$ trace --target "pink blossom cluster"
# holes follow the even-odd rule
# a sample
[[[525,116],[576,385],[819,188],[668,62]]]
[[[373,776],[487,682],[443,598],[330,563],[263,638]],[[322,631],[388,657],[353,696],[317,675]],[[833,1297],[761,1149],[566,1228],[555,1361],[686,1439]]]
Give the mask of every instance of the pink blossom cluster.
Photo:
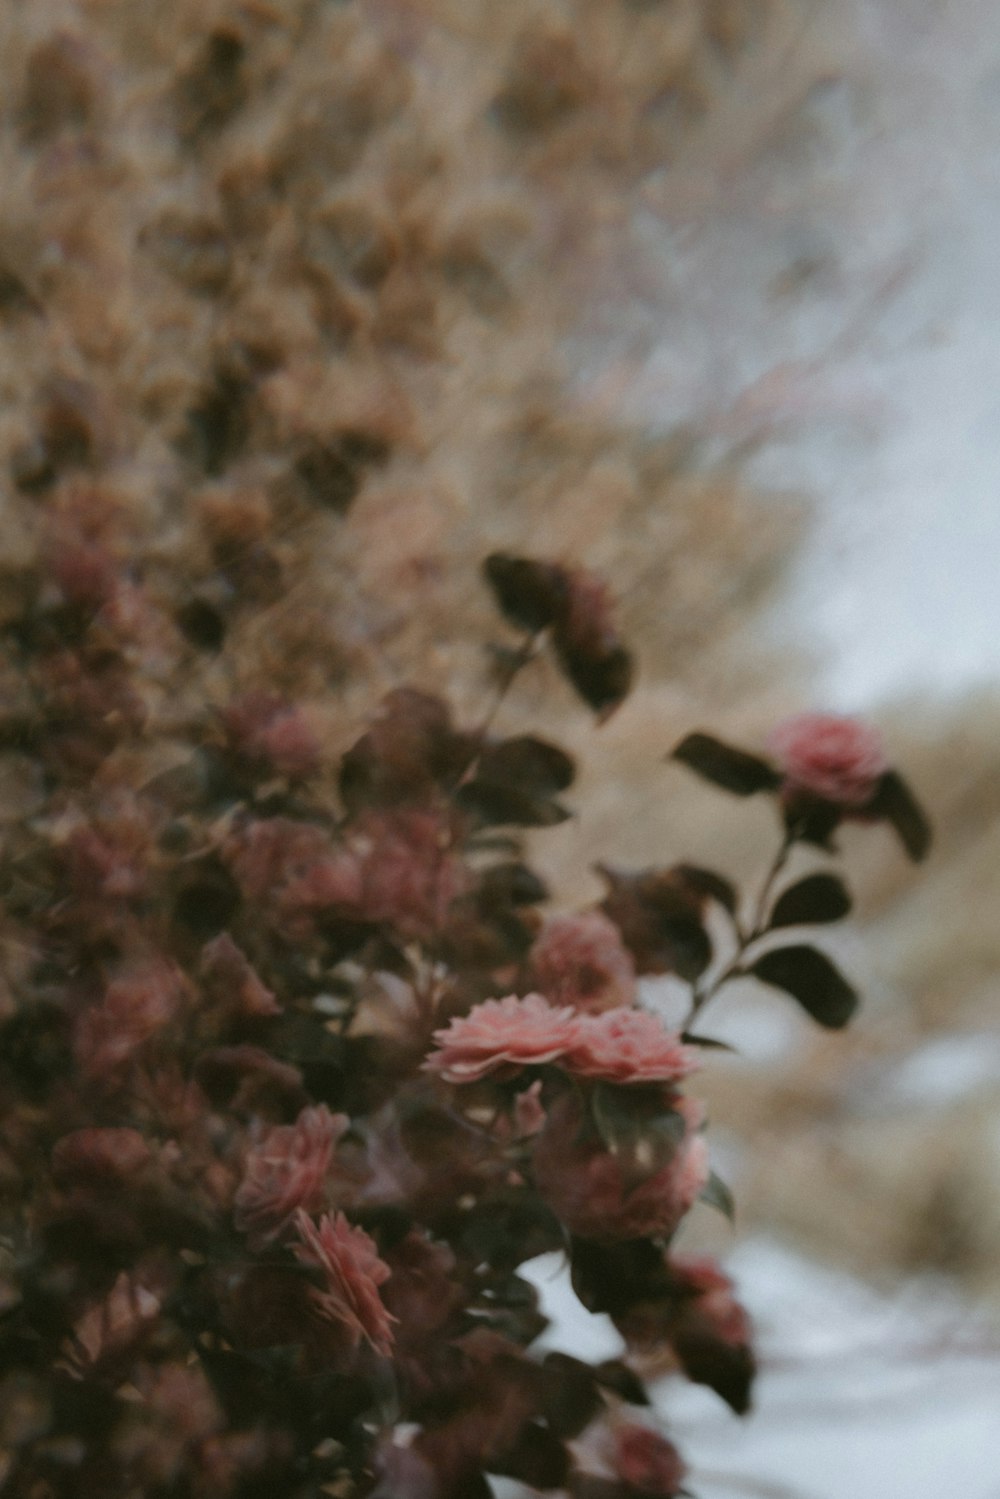
[[[467,1016],[453,1018],[448,1026],[433,1033],[438,1048],[427,1057],[425,1067],[452,1084],[475,1083],[492,1074],[507,1075],[524,1066],[556,1065],[575,1076],[621,1084],[676,1083],[694,1071],[698,1064],[695,1052],[651,1013],[623,1006],[594,1015],[579,1012],[570,1006],[553,1007],[538,993],[520,997],[512,995],[479,1003]]]
[[[670,1238],[699,1198],[709,1178],[708,1144],[700,1129],[700,1110],[689,1100],[677,1099],[674,1105],[682,1120],[681,1138],[664,1162],[642,1169],[640,1158],[630,1163],[584,1127],[583,1112],[577,1100],[567,1094],[554,1105],[537,1140],[532,1157],[532,1172],[538,1192],[569,1231],[587,1239],[611,1241],[645,1238]]]
[[[245,652],[261,635],[247,610],[274,597],[285,566],[269,537],[278,509],[305,503],[312,476],[339,493],[372,458],[371,435],[346,427],[284,454],[290,470],[265,490],[198,484],[205,569],[190,600],[170,596],[161,561],[149,569],[95,486],[57,483],[38,515],[43,564],[9,600],[7,897],[0,961],[0,1092],[5,1097],[0,1236],[17,1250],[0,1265],[0,1305],[14,1334],[5,1347],[4,1495],[82,1499],[352,1492],[374,1499],[479,1499],[496,1473],[539,1493],[674,1499],[686,1479],[676,1448],[645,1420],[641,1356],[651,1353],[746,1412],[755,1372],[749,1320],[715,1261],[672,1255],[674,1235],[699,1198],[725,1208],[725,1187],[710,1176],[703,1107],[681,1089],[701,1057],[686,1035],[730,975],[750,973],[833,1029],[853,1011],[855,992],[830,959],[784,928],[842,914],[851,900],[826,867],[843,819],[888,820],[915,859],[930,846],[928,825],[870,729],[811,714],[777,728],[771,761],[694,733],[674,755],[737,796],[777,793],[783,835],[756,924],[731,879],[693,864],[600,872],[609,890],[599,910],[551,916],[528,839],[569,816],[574,756],[536,733],[498,734],[498,701],[463,725],[443,698],[399,688],[335,767],[320,747],[296,685],[330,678],[309,666],[268,676]],[[625,699],[634,669],[601,580],[564,564],[494,553],[485,568],[504,617],[525,639],[496,655],[500,693],[545,649],[581,700],[603,718]],[[536,1350],[546,1311],[520,1267],[549,1252],[565,1254],[581,1304],[611,1320],[625,1341],[622,1357],[600,1363]],[[225,345],[186,421],[194,433],[240,431],[264,400],[266,349]],[[243,41],[218,28],[170,97],[180,102],[241,88]],[[683,1031],[639,1006],[637,976],[658,972],[690,990]],[[87,57],[59,38],[26,59],[37,78],[72,84]],[[786,884],[785,857],[823,847],[824,875]],[[197,685],[250,680],[262,685],[212,710]],[[75,442],[91,418],[65,394],[53,423]]]
[[[404,936],[422,938],[440,929],[454,900],[467,888],[468,874],[453,852],[447,822],[434,811],[395,808],[388,811],[371,810],[356,818],[340,843],[336,842],[317,827],[278,817],[250,823],[233,834],[225,850],[230,867],[249,898],[262,901],[272,909],[275,922],[291,939],[306,940],[312,933],[316,919],[327,912],[345,921],[392,925]]]

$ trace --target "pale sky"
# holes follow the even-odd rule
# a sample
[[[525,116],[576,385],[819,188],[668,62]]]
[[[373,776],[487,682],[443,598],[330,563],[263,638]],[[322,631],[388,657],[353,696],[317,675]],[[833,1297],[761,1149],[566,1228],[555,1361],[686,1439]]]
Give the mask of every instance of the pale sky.
[[[651,185],[637,231],[658,267],[657,302],[666,338],[650,349],[633,398],[644,418],[709,421],[723,446],[770,431],[750,470],[762,483],[807,492],[816,507],[812,534],[773,625],[816,644],[822,655],[816,695],[846,711],[925,689],[950,693],[1000,677],[1000,4],[984,0],[789,0],[782,28],[739,72],[735,86],[676,164]]]

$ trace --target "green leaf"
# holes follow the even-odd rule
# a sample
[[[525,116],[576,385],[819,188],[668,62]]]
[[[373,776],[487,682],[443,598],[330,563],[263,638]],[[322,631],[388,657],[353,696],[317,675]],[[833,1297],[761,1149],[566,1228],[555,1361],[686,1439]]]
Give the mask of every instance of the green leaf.
[[[613,1084],[596,1083],[591,1093],[591,1114],[600,1139],[618,1163],[626,1193],[651,1177],[673,1158],[687,1131],[687,1124],[683,1117],[673,1109],[664,1109],[660,1088],[619,1087]]]
[[[721,1051],[735,1055],[740,1055],[738,1048],[730,1044],[715,1038],[689,1032],[683,1032],[680,1038],[684,1044],[700,1047],[707,1050]]]
[[[911,790],[898,772],[891,770],[883,775],[874,799],[867,812],[892,824],[910,858],[916,862],[923,860],[929,851],[933,839],[929,822]]]
[[[674,866],[673,872],[676,876],[691,893],[700,899],[712,899],[722,905],[730,914],[735,916],[737,908],[737,896],[736,889],[730,881],[712,871],[688,864]]]
[[[609,894],[600,908],[617,926],[640,974],[675,972],[693,983],[709,965],[712,955],[711,942],[702,922],[703,897],[689,887],[675,869],[648,869],[630,873],[599,864],[595,868],[609,886]]]
[[[478,778],[486,782],[507,785],[531,795],[549,797],[568,788],[576,777],[574,760],[558,746],[531,735],[522,735],[502,741],[483,750],[478,767]]]
[[[763,982],[781,989],[792,995],[819,1024],[829,1029],[842,1029],[853,1016],[858,1004],[858,996],[829,959],[811,946],[797,945],[771,950],[746,970]]]
[[[774,791],[781,783],[781,777],[767,761],[731,746],[703,733],[695,733],[686,737],[672,752],[670,757],[685,765],[707,781],[739,796],[748,796],[764,791]]]
[[[633,655],[621,644],[607,645],[590,643],[579,645],[569,642],[561,632],[556,639],[556,655],[563,672],[580,697],[598,716],[600,722],[606,721],[627,697],[634,681],[635,665]]]
[[[786,889],[776,903],[770,919],[771,929],[792,925],[825,923],[837,921],[848,914],[852,905],[851,897],[843,881],[835,875],[819,873],[806,878]]]
[[[621,1360],[608,1360],[596,1366],[594,1372],[598,1383],[628,1403],[637,1406],[648,1407],[652,1402],[640,1377]]]
[[[566,569],[556,564],[494,552],[483,562],[483,573],[504,616],[513,624],[523,629],[536,632],[549,627],[562,617],[565,611],[568,588],[568,577]]]
[[[729,1188],[715,1172],[711,1172],[707,1182],[700,1195],[700,1200],[723,1214],[731,1224],[735,1221],[735,1203],[732,1193]]]
[[[508,784],[482,779],[475,779],[460,786],[455,794],[456,804],[475,819],[479,827],[502,826],[543,827],[554,826],[572,817],[570,810],[556,801],[538,797]]]

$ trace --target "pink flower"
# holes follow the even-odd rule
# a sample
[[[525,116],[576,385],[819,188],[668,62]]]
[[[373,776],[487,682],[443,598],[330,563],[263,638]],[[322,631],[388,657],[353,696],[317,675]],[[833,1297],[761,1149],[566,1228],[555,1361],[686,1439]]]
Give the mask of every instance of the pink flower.
[[[341,1212],[335,1216],[323,1215],[317,1226],[301,1208],[295,1215],[295,1225],[301,1241],[292,1248],[301,1264],[323,1271],[326,1283],[325,1289],[314,1291],[314,1300],[322,1316],[346,1329],[352,1347],[356,1348],[363,1338],[382,1356],[389,1357],[393,1344],[392,1325],[395,1321],[380,1297],[378,1287],[389,1278],[391,1270],[379,1257],[373,1240],[361,1229],[351,1225]]]
[[[566,1069],[578,1075],[620,1084],[666,1082],[677,1082],[697,1069],[698,1063],[695,1051],[682,1043],[678,1035],[667,1030],[659,1018],[645,1011],[629,1008],[616,1008],[599,1015],[581,1017],[574,1044],[564,1062]]]
[[[278,774],[294,778],[311,775],[318,767],[321,756],[320,743],[300,708],[271,693],[254,691],[237,698],[224,710],[223,719],[232,748],[245,760],[268,767]]]
[[[688,1129],[668,1161],[635,1185],[629,1179],[621,1159],[583,1127],[579,1103],[567,1094],[553,1106],[535,1149],[531,1166],[538,1192],[569,1231],[584,1238],[609,1241],[639,1238],[669,1238],[700,1196],[709,1176],[708,1149],[703,1135],[694,1132],[685,1109]]]
[[[226,1008],[246,1017],[272,1017],[282,1012],[274,994],[263,982],[243,952],[227,932],[223,932],[203,947],[200,960],[200,974],[208,997]]]
[[[446,1081],[457,1084],[475,1082],[496,1071],[559,1061],[576,1042],[580,1019],[570,1007],[553,1008],[539,994],[530,994],[522,998],[513,995],[480,1003],[466,1017],[453,1017],[449,1026],[434,1033],[438,1049],[427,1058],[425,1069],[439,1073]]]
[[[456,1274],[456,1257],[447,1245],[433,1241],[425,1234],[412,1229],[388,1251],[391,1274],[383,1296],[387,1306],[393,1313],[400,1328],[399,1342],[416,1353],[426,1352],[426,1339],[445,1325],[466,1295]]]
[[[100,1004],[90,1007],[79,1016],[74,1033],[74,1051],[77,1064],[90,1080],[106,1078],[114,1080],[133,1060],[139,1049],[165,1029],[177,1015],[187,995],[187,986],[182,972],[167,960],[151,959],[128,969],[108,985]]]
[[[708,1256],[671,1256],[668,1267],[685,1299],[689,1297],[688,1314],[694,1314],[707,1333],[731,1347],[749,1346],[751,1336],[750,1320],[745,1310],[735,1298],[733,1282],[721,1269],[715,1260]]]
[[[337,853],[328,835],[320,827],[286,818],[275,817],[251,821],[237,828],[225,846],[224,855],[248,901],[266,906],[291,904],[287,893],[295,884],[305,881],[318,868],[325,868]]]
[[[324,1189],[334,1147],[349,1125],[347,1115],[332,1115],[325,1105],[302,1110],[294,1125],[272,1127],[248,1153],[242,1182],[234,1199],[234,1220],[238,1230],[250,1234],[252,1246],[258,1247],[273,1241],[288,1227],[298,1210],[314,1211],[324,1204]]]
[[[670,1499],[678,1493],[687,1472],[676,1448],[670,1442],[648,1427],[630,1423],[619,1427],[615,1435],[616,1449],[614,1462],[618,1477],[633,1490],[642,1495],[656,1496],[656,1499]]]
[[[151,1151],[144,1137],[135,1129],[124,1127],[86,1127],[74,1131],[60,1139],[53,1148],[52,1159],[54,1173],[61,1179],[106,1179],[124,1181],[137,1175],[151,1159]]]
[[[803,792],[847,808],[863,807],[872,799],[880,778],[890,768],[880,737],[872,727],[851,718],[818,714],[803,714],[791,718],[776,726],[769,737],[768,746],[785,778],[785,792]]]
[[[355,819],[348,844],[361,869],[362,891],[357,916],[366,921],[390,924],[405,935],[419,938],[434,934],[444,923],[451,903],[467,888],[468,875],[452,851],[451,831],[444,819],[434,812],[404,809],[383,812],[372,810]]]
[[[349,922],[392,925],[404,937],[422,939],[437,932],[444,923],[452,902],[468,888],[469,875],[453,851],[449,827],[444,819],[432,812],[398,809],[386,812],[369,810],[354,819],[344,843],[335,844],[321,828],[279,817],[250,823],[234,833],[225,855],[247,898],[273,909],[275,923],[291,941],[310,937],[317,915],[330,912]]]
[[[123,1270],[106,1296],[89,1307],[73,1327],[72,1338],[65,1346],[67,1358],[66,1367],[75,1377],[82,1378],[96,1365],[109,1362],[129,1353],[148,1331],[160,1314],[161,1304],[156,1295],[137,1281],[133,1275]]]
[[[624,945],[618,928],[599,910],[580,915],[558,916],[548,922],[532,948],[530,959],[536,986],[555,1005],[569,1005],[580,1011],[594,1013],[633,1003],[635,991],[635,970],[632,958]]]
[[[116,792],[105,798],[90,821],[80,821],[69,828],[62,852],[69,880],[77,897],[89,901],[102,898],[128,900],[145,895],[148,888],[153,839],[149,813],[129,792]]]

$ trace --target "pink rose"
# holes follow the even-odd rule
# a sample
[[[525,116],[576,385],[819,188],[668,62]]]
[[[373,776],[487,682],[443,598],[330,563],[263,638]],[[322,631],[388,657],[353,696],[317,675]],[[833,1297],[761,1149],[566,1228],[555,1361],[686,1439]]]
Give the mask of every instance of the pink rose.
[[[163,1032],[177,1016],[188,995],[187,983],[181,970],[167,959],[154,958],[128,965],[107,985],[101,1002],[83,1011],[77,1019],[74,1034],[74,1054],[77,1065],[90,1080],[116,1082],[142,1047]]]
[[[711,1336],[732,1347],[748,1346],[751,1338],[750,1320],[745,1310],[735,1298],[733,1282],[721,1269],[715,1260],[707,1256],[672,1256],[669,1261],[669,1269],[685,1299],[688,1319],[693,1315],[701,1325],[705,1335]]]
[[[434,1033],[438,1049],[430,1054],[424,1065],[426,1070],[438,1072],[446,1081],[457,1084],[475,1082],[494,1072],[554,1062],[562,1058],[576,1043],[579,1018],[570,1007],[553,1008],[539,994],[530,994],[521,999],[513,995],[480,1003],[466,1016],[453,1018],[449,1026]]]
[[[565,1060],[566,1069],[578,1075],[620,1084],[666,1082],[677,1082],[695,1070],[699,1064],[695,1050],[684,1045],[677,1034],[667,1030],[660,1019],[649,1012],[630,1008],[616,1008],[599,1015],[580,1017],[575,1042]]]
[[[615,1435],[616,1449],[614,1462],[618,1477],[638,1494],[655,1496],[659,1499],[670,1499],[680,1491],[686,1471],[677,1449],[670,1442],[648,1427],[630,1423],[619,1427]]]
[[[438,931],[445,922],[452,902],[468,888],[468,873],[454,854],[452,834],[446,819],[431,810],[399,809],[388,811],[371,810],[356,818],[347,843],[360,868],[362,886],[357,913],[359,920],[389,924],[408,937],[424,938]]]
[[[308,776],[317,770],[321,756],[321,744],[300,708],[280,697],[266,692],[253,691],[235,699],[223,712],[223,721],[232,749],[245,760],[268,767],[278,774],[294,778]]]
[[[322,1290],[316,1289],[312,1295],[321,1316],[344,1327],[355,1349],[364,1338],[377,1353],[387,1358],[391,1353],[393,1342],[392,1326],[395,1320],[382,1301],[378,1289],[390,1276],[391,1270],[379,1257],[374,1242],[365,1231],[350,1224],[341,1212],[335,1216],[323,1215],[317,1226],[301,1208],[294,1219],[301,1242],[292,1247],[300,1264],[323,1271],[326,1284]]]
[[[207,996],[224,1007],[248,1018],[269,1017],[282,1013],[275,994],[265,985],[243,952],[227,932],[223,932],[204,946],[201,953],[199,970]]]
[[[580,1104],[568,1094],[555,1104],[535,1146],[532,1167],[538,1192],[569,1231],[584,1238],[607,1241],[641,1238],[670,1237],[698,1198],[709,1177],[707,1141],[689,1128],[669,1160],[636,1185],[629,1181],[621,1159],[582,1127]]]
[[[125,1127],[84,1127],[64,1136],[53,1146],[52,1157],[53,1170],[57,1177],[68,1182],[81,1179],[102,1179],[124,1181],[139,1174],[151,1159],[151,1151],[146,1141],[138,1131]]]
[[[326,1180],[335,1144],[350,1123],[345,1114],[332,1115],[325,1105],[302,1110],[294,1125],[271,1127],[248,1153],[242,1182],[234,1199],[234,1220],[238,1230],[250,1234],[252,1244],[259,1247],[278,1238],[289,1225],[298,1210],[314,1211],[323,1205]]]
[[[88,902],[104,897],[114,900],[129,900],[143,895],[147,892],[153,838],[149,813],[130,792],[118,791],[104,797],[90,821],[81,821],[70,827],[62,853],[74,895]]]
[[[131,1353],[159,1316],[161,1304],[157,1296],[138,1281],[134,1274],[122,1270],[104,1299],[90,1305],[73,1327],[71,1339],[65,1344],[66,1362],[65,1366],[74,1377],[82,1378],[97,1365],[110,1363]]]
[[[846,808],[862,808],[871,801],[881,777],[890,767],[879,735],[872,727],[851,718],[817,714],[803,714],[791,718],[776,726],[769,737],[768,746],[785,778],[785,793],[803,792]]]
[[[632,958],[624,945],[618,928],[599,910],[580,915],[558,916],[548,922],[532,948],[530,958],[536,987],[555,1005],[569,1005],[580,1011],[594,1013],[633,1003],[635,991],[635,970]]]

